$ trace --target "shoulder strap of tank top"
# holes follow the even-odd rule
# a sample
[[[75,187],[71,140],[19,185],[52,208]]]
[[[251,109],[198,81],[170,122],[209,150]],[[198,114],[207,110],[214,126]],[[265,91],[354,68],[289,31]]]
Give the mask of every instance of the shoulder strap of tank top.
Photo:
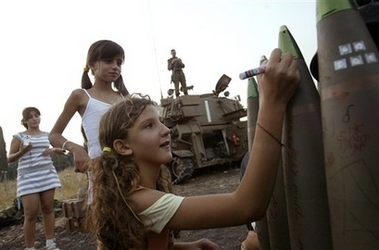
[[[92,98],[88,92],[87,89],[82,89],[87,95],[89,98]]]

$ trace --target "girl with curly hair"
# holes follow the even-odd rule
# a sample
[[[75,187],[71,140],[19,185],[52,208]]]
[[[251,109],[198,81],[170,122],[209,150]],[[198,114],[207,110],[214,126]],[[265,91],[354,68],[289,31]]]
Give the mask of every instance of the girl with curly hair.
[[[206,240],[189,243],[174,242],[172,235],[173,230],[194,230],[236,226],[261,219],[265,213],[274,187],[282,145],[278,138],[281,138],[283,120],[287,104],[295,91],[300,78],[296,62],[290,54],[282,54],[280,49],[274,49],[266,65],[266,73],[259,76],[260,106],[255,137],[246,171],[238,188],[231,193],[186,197],[181,197],[172,193],[169,174],[164,164],[170,162],[172,158],[170,147],[171,140],[170,131],[161,121],[156,105],[148,96],[133,95],[113,106],[101,119],[99,130],[99,140],[103,153],[89,164],[92,174],[94,199],[89,211],[89,218],[92,223],[91,227],[99,242],[98,249],[219,249],[217,245]]]

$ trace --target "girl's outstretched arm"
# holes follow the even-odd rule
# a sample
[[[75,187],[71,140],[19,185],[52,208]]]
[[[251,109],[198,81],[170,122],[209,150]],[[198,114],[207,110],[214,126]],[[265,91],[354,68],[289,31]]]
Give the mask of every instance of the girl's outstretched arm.
[[[282,54],[280,49],[274,49],[267,63],[266,72],[258,77],[260,96],[260,108],[257,121],[257,126],[247,168],[243,178],[237,190],[232,193],[186,197],[183,201],[174,215],[167,224],[165,228],[187,230],[191,230],[224,227],[240,225],[259,220],[266,212],[275,184],[282,146],[280,142],[284,117],[287,105],[298,85],[300,76],[296,62],[290,54]],[[161,196],[158,191],[151,190],[134,196],[134,200],[139,211],[143,211]]]

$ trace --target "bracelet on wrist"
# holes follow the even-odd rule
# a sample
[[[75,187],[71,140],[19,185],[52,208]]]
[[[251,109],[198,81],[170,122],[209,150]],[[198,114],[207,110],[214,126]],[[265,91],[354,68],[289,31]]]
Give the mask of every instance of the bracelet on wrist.
[[[272,138],[282,147],[283,147],[287,150],[290,155],[292,155],[294,153],[292,149],[288,146],[284,144],[277,138],[271,133],[261,125],[257,122],[256,121],[256,125],[260,128]]]
[[[61,146],[62,150],[66,151],[64,150],[67,150],[65,147],[68,142],[69,142],[71,141],[67,140],[62,144],[62,148]]]

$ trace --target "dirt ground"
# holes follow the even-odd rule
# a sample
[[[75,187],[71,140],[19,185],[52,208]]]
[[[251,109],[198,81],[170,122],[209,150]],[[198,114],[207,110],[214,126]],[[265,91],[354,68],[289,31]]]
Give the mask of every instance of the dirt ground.
[[[235,190],[239,182],[239,168],[235,167],[211,167],[213,168],[203,169],[195,172],[192,178],[185,183],[180,185],[175,185],[175,192],[180,195],[186,196],[227,192]],[[247,227],[243,225],[236,227],[215,229],[194,231],[181,231],[179,241],[187,242],[197,240],[203,238],[207,238],[217,243],[222,249],[229,250],[239,250],[241,244],[247,233]],[[65,220],[62,215],[61,217],[56,218],[56,227],[55,232],[57,245],[62,250],[95,250],[96,246],[95,242],[91,236],[87,234],[78,232],[69,233],[66,228]],[[24,248],[22,225],[13,225],[0,230],[0,250],[20,250]],[[36,241],[35,245],[37,249],[43,249],[44,239],[42,223],[37,223]]]

